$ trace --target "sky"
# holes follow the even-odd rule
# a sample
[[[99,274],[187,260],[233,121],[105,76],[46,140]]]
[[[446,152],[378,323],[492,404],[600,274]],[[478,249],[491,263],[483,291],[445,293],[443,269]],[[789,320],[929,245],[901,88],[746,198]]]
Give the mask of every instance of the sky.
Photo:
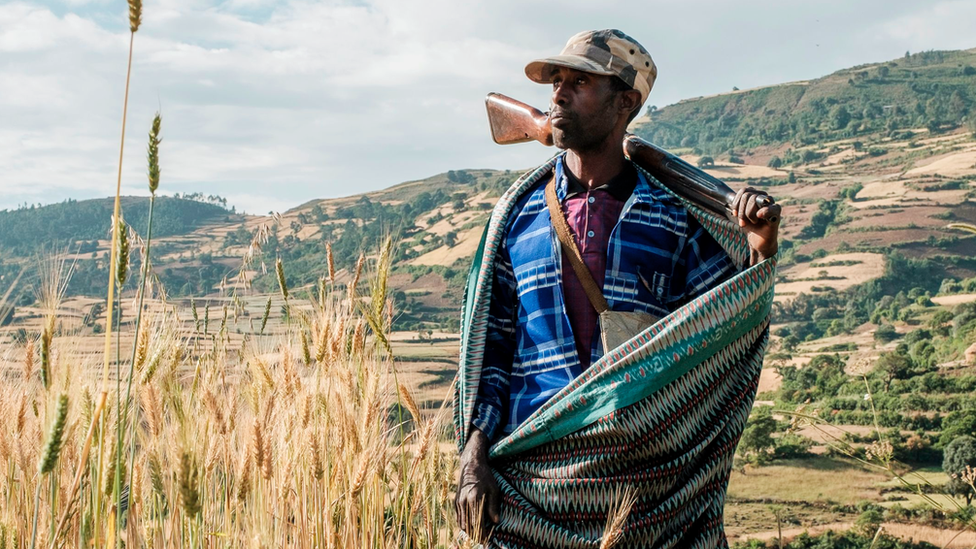
[[[151,119],[158,109],[162,113],[161,193],[219,194],[240,210],[258,214],[286,210],[311,199],[347,196],[458,169],[526,169],[547,159],[555,151],[536,144],[497,146],[491,141],[483,101],[487,92],[501,92],[546,109],[549,89],[525,79],[523,68],[529,60],[558,53],[571,35],[586,29],[619,28],[642,43],[658,64],[659,76],[647,104],[662,107],[686,98],[818,77],[843,68],[900,57],[907,51],[976,48],[976,0],[803,0],[643,0],[482,1],[466,0],[144,0],[143,22],[135,37],[122,182],[124,195],[147,195],[145,150]],[[0,209],[113,195],[116,184],[129,33],[126,4],[117,0],[59,0],[32,2],[0,0]]]

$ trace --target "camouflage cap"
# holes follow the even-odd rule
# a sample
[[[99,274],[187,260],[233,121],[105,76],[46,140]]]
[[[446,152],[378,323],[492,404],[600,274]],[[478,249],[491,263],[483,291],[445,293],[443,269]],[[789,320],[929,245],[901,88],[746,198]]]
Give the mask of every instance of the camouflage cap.
[[[550,83],[552,66],[561,66],[595,74],[617,76],[627,84],[641,93],[641,102],[646,101],[657,75],[657,68],[648,52],[635,40],[619,30],[613,29],[586,31],[577,34],[570,39],[559,55],[533,61],[524,68],[528,78],[538,83]]]

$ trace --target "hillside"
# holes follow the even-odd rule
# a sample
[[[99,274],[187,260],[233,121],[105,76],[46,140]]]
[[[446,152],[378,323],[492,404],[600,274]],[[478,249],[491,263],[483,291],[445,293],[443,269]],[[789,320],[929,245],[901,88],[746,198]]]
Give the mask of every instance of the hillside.
[[[114,201],[108,198],[79,201],[69,200],[52,205],[22,207],[17,209],[0,211],[0,250],[15,255],[24,255],[46,247],[53,248],[64,247],[74,252],[79,247],[82,254],[90,246],[88,242],[104,239],[110,230]],[[156,200],[154,216],[154,234],[161,237],[184,234],[198,227],[215,223],[230,222],[239,217],[219,205],[189,199],[161,196]],[[124,197],[122,201],[123,217],[127,223],[135,227],[145,227],[148,218],[149,200],[145,197]]]
[[[879,132],[892,133],[902,129],[926,128],[933,132],[965,125],[976,132],[976,120],[972,116],[976,102],[976,49],[964,51],[932,51],[910,54],[900,59],[841,70],[822,78],[687,100],[652,112],[635,122],[634,132],[666,148],[688,147],[709,155],[727,155],[758,148],[787,146],[782,159],[787,165],[799,161],[809,163],[821,157],[800,156],[795,149],[804,146]]]
[[[828,289],[845,290],[883,276],[892,252],[923,262],[931,276],[922,286],[936,291],[944,278],[964,279],[976,275],[975,239],[944,228],[951,221],[976,222],[976,144],[971,127],[976,119],[976,50],[960,52],[923,52],[886,63],[850,68],[816,80],[687,100],[656,111],[635,123],[634,131],[668,147],[735,187],[750,185],[767,189],[785,206],[779,296],[782,301]],[[516,171],[458,170],[360,195],[307,202],[275,217],[239,216],[214,205],[162,197],[157,204],[155,271],[172,297],[209,294],[232,283],[248,250],[259,244],[258,260],[247,272],[258,292],[275,291],[277,283],[269,266],[280,256],[290,286],[312,288],[327,270],[326,243],[330,243],[340,279],[348,277],[362,251],[373,252],[387,235],[396,235],[393,279],[401,329],[427,327],[456,328],[461,284],[493,203],[520,173]],[[78,252],[70,294],[97,295],[104,276],[105,226],[110,210],[110,201],[72,202],[0,213],[0,270],[8,279],[44,245],[54,242]],[[126,199],[124,215],[136,232],[144,232],[146,200]]]

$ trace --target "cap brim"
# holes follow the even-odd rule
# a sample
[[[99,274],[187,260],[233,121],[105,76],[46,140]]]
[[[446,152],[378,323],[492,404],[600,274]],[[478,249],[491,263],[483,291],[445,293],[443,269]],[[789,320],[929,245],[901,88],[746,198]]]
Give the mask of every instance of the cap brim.
[[[595,74],[604,75],[615,75],[616,73],[601,66],[589,59],[581,56],[573,55],[560,55],[532,61],[525,68],[525,73],[528,78],[535,82],[544,84],[552,81],[551,77],[552,67],[559,66]]]

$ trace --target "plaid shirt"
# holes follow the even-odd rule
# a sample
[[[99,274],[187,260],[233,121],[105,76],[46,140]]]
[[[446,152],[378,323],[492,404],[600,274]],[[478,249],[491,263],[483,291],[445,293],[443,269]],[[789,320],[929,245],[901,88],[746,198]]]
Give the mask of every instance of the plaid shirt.
[[[564,168],[563,172],[567,185],[567,194],[562,204],[565,217],[583,261],[598,287],[603,287],[610,235],[617,222],[627,200],[632,194],[638,179],[636,169],[628,163],[625,170],[607,183],[590,190],[569,170]],[[586,369],[591,364],[592,343],[598,327],[598,313],[591,303],[580,280],[568,259],[564,256],[562,262],[563,288],[566,311],[573,334],[582,369]]]
[[[570,294],[571,268],[563,268],[561,247],[552,226],[544,196],[546,178],[520,198],[511,213],[505,236],[496,254],[483,369],[472,424],[494,440],[500,426],[505,434],[512,432],[526,418],[604,354],[597,329],[591,326],[589,361],[581,361],[577,342],[569,311],[580,309],[580,295]],[[595,242],[596,230],[593,226],[592,247],[606,250],[604,278],[596,277],[612,310],[645,312],[661,317],[730,277],[737,270],[732,259],[676,199],[649,183],[639,171],[637,183],[610,231],[605,234],[607,243]],[[570,178],[564,172],[562,155],[555,164],[557,195],[566,210]],[[580,220],[570,211],[567,221],[578,235],[580,230]],[[588,243],[576,237],[582,253]],[[592,309],[583,292],[582,300]]]

